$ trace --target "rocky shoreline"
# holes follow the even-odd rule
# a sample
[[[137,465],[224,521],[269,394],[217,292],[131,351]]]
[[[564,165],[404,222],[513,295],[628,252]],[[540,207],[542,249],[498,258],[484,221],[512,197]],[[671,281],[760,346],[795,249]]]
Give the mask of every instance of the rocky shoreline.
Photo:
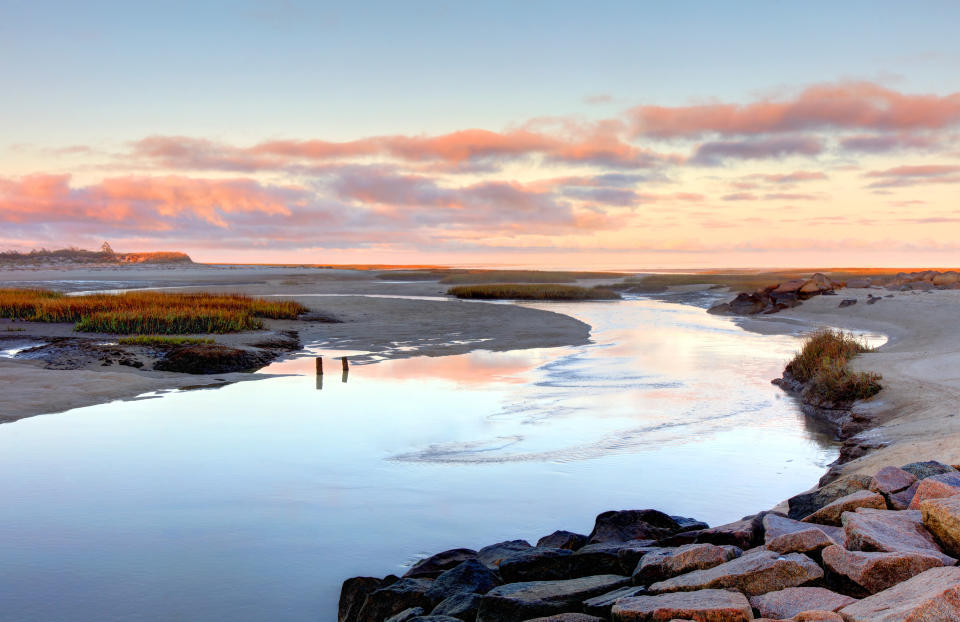
[[[850,475],[789,499],[787,512],[764,511],[712,529],[702,522],[649,509],[604,512],[597,517],[591,534],[558,531],[541,538],[535,546],[521,539],[493,544],[479,550],[455,549],[438,553],[415,564],[401,577],[355,577],[343,582],[337,622],[606,622],[691,620],[701,622],[734,622],[758,620],[862,622],[941,621],[960,619],[960,473],[955,466],[928,461],[885,467],[872,476]]]

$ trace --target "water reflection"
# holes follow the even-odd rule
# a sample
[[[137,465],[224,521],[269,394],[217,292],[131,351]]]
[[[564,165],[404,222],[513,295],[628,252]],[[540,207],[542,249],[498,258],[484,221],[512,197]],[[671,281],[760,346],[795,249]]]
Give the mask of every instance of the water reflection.
[[[330,620],[341,580],[352,575],[403,572],[398,563],[433,551],[521,537],[533,540],[558,528],[587,532],[596,513],[609,509],[653,507],[718,524],[767,507],[815,482],[837,449],[807,426],[795,403],[769,383],[799,343],[795,337],[754,335],[698,309],[645,301],[611,304],[542,305],[550,310],[569,313],[593,325],[593,343],[580,347],[398,359],[371,364],[377,355],[317,344],[310,354],[263,370],[278,377],[222,387],[216,391],[178,391],[138,402],[117,402],[0,426],[0,495],[0,593],[5,619],[30,621],[132,619]],[[331,365],[324,377],[316,375],[314,357],[320,355]],[[347,377],[334,359],[345,354],[353,364]]]

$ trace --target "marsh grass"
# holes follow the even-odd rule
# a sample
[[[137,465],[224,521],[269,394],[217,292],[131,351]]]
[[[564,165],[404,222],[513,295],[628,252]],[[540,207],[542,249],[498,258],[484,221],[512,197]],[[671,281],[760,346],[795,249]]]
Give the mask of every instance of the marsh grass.
[[[527,270],[486,270],[482,271],[470,271],[459,273],[452,273],[441,279],[439,283],[452,285],[467,284],[495,284],[518,283],[538,283],[542,284],[557,283],[572,283],[580,279],[591,279],[618,278],[625,277],[624,273],[604,272],[543,271]]]
[[[600,287],[589,288],[569,285],[555,284],[491,284],[489,285],[467,285],[450,288],[447,293],[462,299],[494,299],[517,300],[599,300],[617,299],[621,298],[616,292]]]
[[[269,300],[236,294],[133,292],[116,295],[96,294],[80,296],[67,296],[48,290],[0,289],[0,317],[39,322],[75,322],[75,330],[86,332],[101,332],[119,334],[157,335],[235,332],[263,328],[262,318],[279,319],[294,319],[309,309],[293,301]]]
[[[207,338],[195,338],[174,336],[154,335],[141,335],[132,337],[125,337],[118,339],[118,343],[122,345],[131,345],[153,347],[172,347],[184,345],[194,345],[211,344],[215,343],[213,339]]]
[[[799,381],[806,384],[804,391],[806,396],[821,402],[849,402],[873,396],[881,390],[880,375],[873,373],[851,371],[848,366],[849,361],[858,354],[871,351],[863,341],[847,333],[828,329],[821,329],[806,338],[801,349],[787,365],[786,371]]]

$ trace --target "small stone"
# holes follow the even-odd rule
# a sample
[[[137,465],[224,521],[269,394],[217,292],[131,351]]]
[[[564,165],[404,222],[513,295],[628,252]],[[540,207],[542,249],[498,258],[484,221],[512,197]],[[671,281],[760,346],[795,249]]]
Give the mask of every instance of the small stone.
[[[932,535],[945,552],[955,557],[960,557],[960,494],[950,497],[924,500],[920,505],[923,523],[926,528]]]
[[[656,622],[674,619],[696,620],[702,622],[747,622],[754,619],[750,604],[744,595],[732,591],[713,589],[704,589],[695,591],[647,596],[641,596],[622,598],[612,607],[611,615],[614,622]]]
[[[914,510],[919,508],[921,502],[928,499],[949,497],[960,493],[960,472],[955,472],[929,476],[920,482],[910,505],[910,509]]]
[[[652,593],[659,593],[708,589],[733,589],[738,590],[749,596],[761,594],[779,589],[801,586],[817,581],[823,577],[823,570],[808,557],[802,554],[794,553],[783,555],[760,548],[749,551],[738,558],[706,570],[698,570],[650,585],[647,589]]]
[[[909,472],[894,466],[887,466],[877,472],[870,484],[869,490],[880,493],[885,495],[905,490],[917,481],[916,476]]]
[[[863,599],[840,610],[841,614],[846,622],[944,622],[960,620],[960,567],[942,567],[931,569],[879,593]]]
[[[842,299],[838,306],[839,308],[843,308],[854,305],[857,303],[857,299],[854,298],[850,299]]]
[[[956,473],[957,471],[954,467],[937,461],[928,461],[924,462],[916,462],[902,466],[903,470],[907,471],[914,475],[918,480],[922,480],[934,475],[949,473]]]
[[[862,508],[857,511],[845,513],[843,517],[848,549],[871,552],[902,552],[927,554],[936,556],[946,565],[956,564],[956,559],[944,554],[923,524],[921,512],[917,510],[909,510],[899,511],[866,509]]]
[[[435,554],[420,561],[415,564],[404,574],[404,578],[433,578],[469,559],[473,559],[477,557],[477,552],[470,549],[454,549]]]
[[[542,537],[537,543],[536,548],[554,548],[567,549],[575,551],[587,544],[589,537],[585,535],[573,533],[568,531],[558,530],[547,536]]]
[[[709,544],[691,544],[672,549],[662,549],[658,551],[649,553],[642,558],[633,573],[633,582],[637,585],[644,585],[663,580],[692,571],[706,569],[714,567],[738,557],[742,552],[739,548],[731,546],[720,546]]]
[[[836,584],[843,591],[860,596],[877,593],[919,574],[931,568],[943,566],[942,561],[936,556],[918,553],[849,551],[837,546],[831,546],[823,551],[823,562],[829,582]]]
[[[834,612],[857,601],[856,599],[819,587],[797,587],[785,589],[751,597],[749,601],[762,617],[781,619],[792,617],[802,612],[813,610],[818,610]]]
[[[501,560],[511,555],[516,552],[532,548],[530,544],[524,540],[514,540],[501,542],[484,547],[477,552],[476,558],[490,568],[495,570],[499,565]]]
[[[433,602],[441,601],[451,596],[461,593],[474,593],[483,594],[501,583],[496,573],[476,559],[470,559],[445,572],[435,579],[430,589],[426,592],[426,596]]]
[[[657,510],[648,509],[644,510],[629,510],[604,512],[596,517],[594,528],[589,537],[589,543],[608,542],[620,542],[643,539],[656,539],[668,536],[680,530],[680,525],[671,517]]]
[[[866,490],[861,490],[840,498],[828,504],[802,520],[802,522],[815,523],[837,526],[841,525],[841,515],[845,512],[851,512],[859,508],[869,508],[885,510],[887,506],[884,497],[880,494]]]

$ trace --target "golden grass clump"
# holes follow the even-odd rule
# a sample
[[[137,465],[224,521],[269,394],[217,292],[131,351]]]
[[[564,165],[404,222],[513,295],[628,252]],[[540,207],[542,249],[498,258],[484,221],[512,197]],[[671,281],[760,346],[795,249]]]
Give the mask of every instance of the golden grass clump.
[[[530,270],[485,270],[483,271],[471,271],[459,273],[452,273],[441,279],[440,283],[453,285],[466,284],[493,284],[516,283],[571,283],[581,279],[623,278],[624,273],[602,272],[544,271]]]
[[[880,375],[874,373],[854,372],[848,368],[849,361],[858,354],[871,351],[864,342],[845,332],[823,329],[815,332],[806,339],[801,349],[786,367],[786,371],[799,381],[806,384],[804,391],[806,396],[822,402],[849,402],[870,397],[881,390]]]
[[[120,334],[176,334],[237,332],[262,328],[261,318],[282,319],[295,319],[308,309],[295,301],[270,300],[237,294],[171,293],[144,291],[119,294],[96,294],[77,296],[68,296],[46,290],[0,289],[0,317],[39,322],[74,322],[76,330],[86,332],[102,332]]]
[[[138,336],[118,338],[118,343],[122,345],[133,345],[153,347],[171,347],[183,345],[195,345],[212,344],[216,342],[212,339],[208,338],[195,338],[174,336],[156,335],[140,335]]]
[[[598,287],[589,288],[567,285],[535,284],[492,284],[490,285],[469,285],[450,288],[447,293],[462,299],[498,299],[521,300],[596,300],[619,299],[620,295],[611,290]]]

